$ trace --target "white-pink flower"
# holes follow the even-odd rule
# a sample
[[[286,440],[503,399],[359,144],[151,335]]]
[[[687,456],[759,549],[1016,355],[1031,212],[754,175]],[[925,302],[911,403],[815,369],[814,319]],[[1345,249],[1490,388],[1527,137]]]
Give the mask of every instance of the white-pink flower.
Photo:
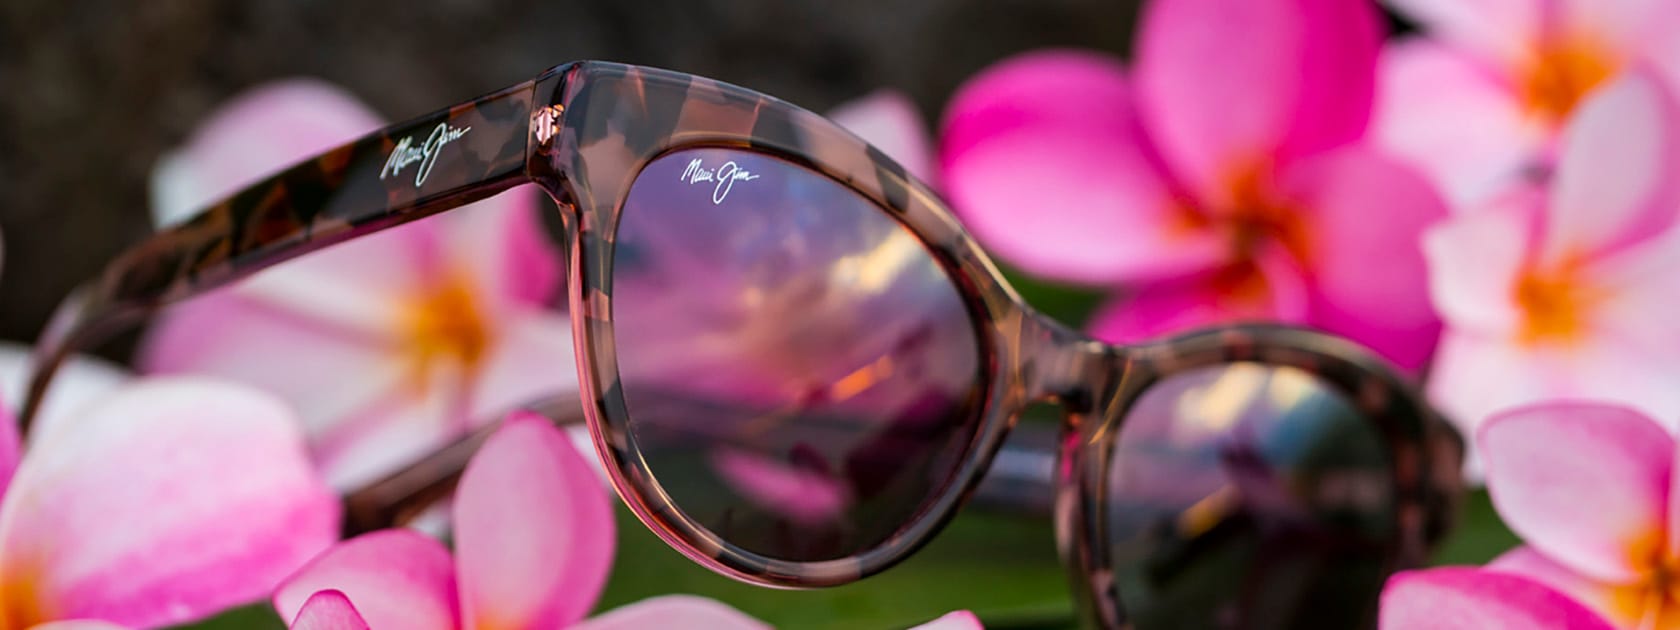
[[[558,300],[562,267],[545,236],[531,191],[515,190],[446,214],[317,252],[268,270],[236,285],[170,309],[149,334],[138,361],[150,372],[214,374],[275,392],[296,406],[305,420],[317,460],[333,485],[350,488],[407,462],[478,421],[488,421],[535,397],[577,390],[569,318],[550,309]],[[154,183],[154,209],[161,222],[169,222],[290,163],[379,127],[379,119],[342,91],[318,82],[292,81],[263,86],[235,100],[209,119],[185,148],[161,162]]]
[[[20,446],[13,417],[0,407],[0,611],[0,627],[9,630],[34,627],[69,628],[160,627],[191,621],[255,600],[338,537],[339,499],[313,472],[295,416],[281,400],[246,387],[194,378],[139,380],[70,407],[62,396],[49,403],[59,408]],[[74,381],[80,376],[73,370],[61,377]]]
[[[1475,436],[1486,460],[1488,490],[1503,521],[1527,543],[1493,561],[1487,569],[1526,576],[1567,594],[1598,612],[1618,627],[1658,630],[1680,628],[1680,502],[1675,500],[1675,460],[1680,451],[1671,435],[1653,420],[1629,408],[1595,403],[1553,403],[1517,409],[1490,420]]]
[[[1390,5],[1422,23],[1427,36],[1390,43],[1383,52],[1375,129],[1379,142],[1430,174],[1457,208],[1468,207],[1502,191],[1513,180],[1550,165],[1558,132],[1590,93],[1623,72],[1642,65],[1653,66],[1670,79],[1680,78],[1680,3],[1655,0],[1387,0]]]
[[[1425,238],[1433,300],[1447,327],[1430,379],[1430,397],[1452,417],[1470,430],[1493,412],[1518,404],[1554,398],[1593,398],[1622,402],[1669,421],[1680,416],[1680,319],[1672,315],[1680,300],[1680,241],[1672,228],[1680,212],[1680,108],[1666,86],[1652,73],[1635,70],[1597,93],[1581,106],[1562,133],[1557,169],[1546,185],[1519,188],[1433,229]]]

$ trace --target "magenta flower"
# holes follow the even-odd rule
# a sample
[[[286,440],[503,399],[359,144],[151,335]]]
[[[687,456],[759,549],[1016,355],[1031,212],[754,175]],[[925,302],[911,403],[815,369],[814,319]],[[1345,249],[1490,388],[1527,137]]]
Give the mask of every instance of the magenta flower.
[[[417,630],[469,628],[561,628],[580,623],[593,606],[607,578],[613,551],[614,530],[608,492],[563,432],[540,416],[521,412],[510,417],[467,466],[453,505],[455,555],[436,540],[409,530],[387,530],[364,535],[335,546],[282,584],[273,598],[275,609],[296,628],[401,628]],[[666,596],[623,607],[575,626],[592,630],[668,627],[763,629],[768,626],[722,604],[693,596]],[[941,620],[949,630],[979,627],[969,615],[966,625],[959,616]]]
[[[1397,9],[1422,22],[1429,36],[1392,43],[1383,54],[1375,133],[1381,143],[1429,174],[1456,208],[1480,202],[1503,190],[1514,178],[1549,167],[1557,134],[1589,94],[1620,73],[1643,64],[1661,67],[1667,77],[1680,78],[1680,3],[1644,0],[1388,0]]]
[[[38,426],[25,449],[20,446],[13,417],[0,410],[0,629],[161,627],[195,620],[255,600],[337,538],[339,511],[337,497],[314,475],[293,413],[278,399],[244,387],[192,378],[169,378],[118,386],[98,400],[65,407],[71,399],[60,397],[48,403],[70,411]],[[61,378],[77,381],[83,370],[69,369]]]
[[[1527,543],[1495,560],[1487,569],[1523,575],[1570,595],[1622,628],[1680,628],[1680,591],[1674,578],[1680,571],[1680,503],[1674,500],[1676,442],[1663,427],[1633,409],[1597,403],[1555,403],[1520,408],[1490,419],[1475,436],[1485,458],[1488,489],[1501,518]]]
[[[1389,579],[1382,594],[1379,630],[1611,630],[1612,626],[1582,604],[1538,582],[1518,575],[1466,567],[1442,568],[1400,572]]]
[[[1380,29],[1375,9],[1368,0],[1154,0],[1145,8],[1133,74],[1112,60],[1080,52],[1040,52],[1019,57],[987,70],[957,92],[948,113],[941,148],[946,191],[963,220],[988,247],[1024,269],[1066,280],[1125,287],[1133,291],[1102,309],[1091,327],[1108,340],[1133,340],[1210,322],[1257,318],[1312,324],[1360,340],[1410,369],[1426,362],[1440,328],[1429,303],[1419,235],[1446,210],[1422,177],[1360,145],[1369,118]]]
[[[1671,316],[1680,277],[1680,234],[1670,229],[1680,215],[1680,181],[1672,176],[1680,166],[1680,108],[1665,86],[1648,72],[1632,71],[1582,104],[1561,135],[1557,170],[1547,185],[1518,189],[1433,229],[1425,238],[1435,303],[1446,321],[1446,332],[1431,375],[1430,398],[1469,429],[1492,413],[1517,404],[1555,398],[1594,398],[1628,403],[1657,418],[1680,418],[1680,321]]]
[[[547,308],[558,292],[561,266],[544,237],[532,195],[515,190],[449,214],[312,254],[265,272],[235,286],[172,309],[150,333],[139,360],[151,372],[213,374],[273,390],[301,410],[321,469],[335,486],[349,488],[407,462],[478,421],[487,421],[534,397],[576,390],[569,318]],[[160,164],[154,186],[159,220],[174,219],[268,171],[377,127],[379,120],[347,95],[320,83],[294,81],[270,85],[238,98],[211,118],[184,150]]]

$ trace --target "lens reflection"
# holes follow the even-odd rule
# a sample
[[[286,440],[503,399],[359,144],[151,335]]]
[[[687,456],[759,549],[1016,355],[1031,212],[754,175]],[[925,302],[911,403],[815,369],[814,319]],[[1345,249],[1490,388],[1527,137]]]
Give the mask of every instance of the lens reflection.
[[[1121,425],[1108,473],[1107,524],[1117,588],[1125,611],[1138,628],[1355,628],[1371,626],[1394,535],[1393,474],[1377,425],[1361,416],[1346,399],[1305,371],[1253,363],[1235,363],[1195,370],[1166,379],[1143,393]]]
[[[677,151],[654,161],[639,175],[627,197],[616,235],[611,305],[628,427],[657,482],[680,510],[731,544],[777,559],[811,561],[846,557],[878,545],[913,518],[946,483],[974,434],[983,383],[975,331],[953,283],[916,237],[870,201],[821,174],[774,157],[743,150],[708,148]]]

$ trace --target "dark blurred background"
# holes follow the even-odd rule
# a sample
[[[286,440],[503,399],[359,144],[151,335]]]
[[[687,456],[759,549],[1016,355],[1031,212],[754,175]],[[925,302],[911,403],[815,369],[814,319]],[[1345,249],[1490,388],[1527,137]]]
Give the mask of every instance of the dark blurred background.
[[[211,2],[81,0],[9,1],[0,6],[0,236],[5,240],[0,272],[0,339],[34,340],[52,308],[74,285],[95,275],[107,259],[148,232],[147,180],[156,157],[182,141],[220,103],[250,86],[283,77],[315,76],[343,86],[392,121],[416,115],[533,77],[547,67],[573,59],[595,58],[666,67],[718,78],[776,95],[818,111],[878,88],[893,87],[911,95],[932,123],[952,90],[976,70],[1013,53],[1043,46],[1078,46],[1123,52],[1136,14],[1135,0],[643,0],[531,3],[494,0],[330,2],[318,0]]]

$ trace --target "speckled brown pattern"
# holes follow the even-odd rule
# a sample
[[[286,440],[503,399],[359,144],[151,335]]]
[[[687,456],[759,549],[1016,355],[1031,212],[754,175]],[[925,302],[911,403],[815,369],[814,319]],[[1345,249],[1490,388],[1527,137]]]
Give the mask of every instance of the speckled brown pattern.
[[[322,246],[440,211],[520,183],[536,182],[559,202],[568,243],[570,303],[588,424],[615,486],[635,513],[673,547],[705,566],[744,581],[782,588],[844,584],[891,567],[932,537],[974,488],[1019,412],[1034,401],[1056,401],[1067,411],[1064,444],[1102,445],[1141,389],[1170,374],[1198,366],[1238,360],[1293,366],[1319,376],[1361,406],[1390,441],[1404,545],[1394,550],[1394,567],[1415,564],[1457,497],[1457,439],[1385,365],[1352,344],[1306,330],[1253,325],[1204,332],[1140,347],[1115,347],[1092,340],[1028,309],[934,193],[877,150],[816,114],[762,94],[691,75],[611,63],[583,62],[558,67],[537,79],[453,110],[394,127],[292,169],[217,206],[189,224],[145,242],[112,266],[83,311],[41,346],[49,368],[63,353],[66,341],[96,336],[121,314],[143,312]],[[988,381],[982,421],[959,467],[930,505],[885,542],[855,557],[819,562],[792,562],[749,552],[701,528],[665,499],[630,433],[613,340],[611,264],[619,213],[632,181],[646,164],[669,151],[699,146],[724,146],[766,152],[824,173],[885,209],[916,234],[958,283],[980,337]],[[1101,454],[1106,448],[1068,448],[1063,451],[1057,517],[1062,547],[1092,620],[1123,627],[1100,542]],[[441,121],[474,128],[454,163],[447,154],[421,189],[376,178],[394,139],[429,131]],[[368,498],[368,513],[377,517],[381,500]],[[37,396],[48,377],[43,371],[34,383]]]

